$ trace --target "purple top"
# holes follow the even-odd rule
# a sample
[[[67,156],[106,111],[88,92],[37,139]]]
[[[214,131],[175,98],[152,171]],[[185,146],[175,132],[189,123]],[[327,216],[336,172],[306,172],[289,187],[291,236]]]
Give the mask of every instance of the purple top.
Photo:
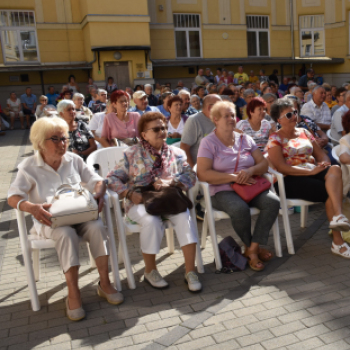
[[[235,138],[235,142],[233,147],[226,147],[217,137],[215,131],[203,138],[200,144],[197,158],[201,157],[208,158],[213,160],[213,170],[224,173],[233,174],[236,164],[237,157],[241,142],[240,138],[241,134],[234,132]],[[258,148],[253,139],[247,135],[243,135],[243,143],[238,166],[237,171],[249,168],[255,165],[255,161],[251,154]],[[227,184],[213,185],[209,185],[210,195],[212,196],[221,191],[233,191],[229,183]]]

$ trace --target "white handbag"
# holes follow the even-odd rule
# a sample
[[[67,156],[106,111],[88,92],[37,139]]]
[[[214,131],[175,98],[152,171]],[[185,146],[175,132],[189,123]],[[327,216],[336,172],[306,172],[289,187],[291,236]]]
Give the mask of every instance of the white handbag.
[[[92,194],[87,190],[80,186],[80,189],[76,189],[68,184],[62,184],[57,190],[51,202],[52,206],[48,209],[52,215],[51,220],[52,224],[51,228],[55,228],[63,226],[70,226],[98,219],[98,205]]]

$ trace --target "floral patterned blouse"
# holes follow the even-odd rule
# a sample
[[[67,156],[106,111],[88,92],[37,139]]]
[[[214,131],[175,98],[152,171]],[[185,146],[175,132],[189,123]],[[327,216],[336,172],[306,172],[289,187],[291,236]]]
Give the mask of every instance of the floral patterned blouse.
[[[271,134],[267,146],[267,150],[276,146],[280,146],[282,148],[282,152],[287,164],[291,166],[308,167],[310,166],[307,164],[315,164],[315,160],[312,155],[313,151],[313,147],[312,143],[315,139],[309,131],[301,128],[297,128],[300,136],[294,139],[281,138],[277,132]]]
[[[178,178],[179,180],[186,190],[194,186],[196,179],[196,175],[187,162],[187,160],[185,152],[178,148],[169,146],[162,168],[153,169],[154,160],[148,152],[143,147],[141,143],[140,143],[126,149],[124,153],[124,157],[116,167],[107,175],[108,187],[119,194],[128,189],[131,189],[137,186],[145,186],[151,184],[154,180],[155,177],[164,178]],[[134,204],[130,200],[126,200],[126,204],[125,207],[127,213]]]

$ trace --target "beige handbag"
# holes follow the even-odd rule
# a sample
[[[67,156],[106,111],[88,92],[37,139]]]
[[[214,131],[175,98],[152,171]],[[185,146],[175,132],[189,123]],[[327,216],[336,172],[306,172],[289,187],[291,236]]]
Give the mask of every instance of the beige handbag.
[[[78,190],[68,184],[62,184],[57,190],[51,202],[52,205],[49,210],[52,215],[51,220],[52,224],[51,228],[55,228],[63,226],[70,226],[98,219],[98,205],[92,194],[88,190],[84,189],[80,186]]]

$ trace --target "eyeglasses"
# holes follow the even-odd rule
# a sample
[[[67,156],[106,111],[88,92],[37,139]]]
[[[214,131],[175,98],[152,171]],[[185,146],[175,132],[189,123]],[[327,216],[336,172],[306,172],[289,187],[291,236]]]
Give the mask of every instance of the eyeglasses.
[[[293,112],[289,112],[280,117],[280,119],[284,117],[288,118],[286,119],[290,119],[294,116],[292,115],[297,115],[298,113],[298,111],[297,110],[293,110]]]
[[[145,132],[149,130],[153,130],[153,132],[157,133],[161,131],[163,131],[161,132],[167,131],[168,128],[164,126],[162,127],[157,127],[146,129]]]
[[[52,137],[44,140],[50,140],[54,143],[57,144],[61,142],[65,143],[69,140],[68,139],[67,137],[56,138],[58,137]]]

